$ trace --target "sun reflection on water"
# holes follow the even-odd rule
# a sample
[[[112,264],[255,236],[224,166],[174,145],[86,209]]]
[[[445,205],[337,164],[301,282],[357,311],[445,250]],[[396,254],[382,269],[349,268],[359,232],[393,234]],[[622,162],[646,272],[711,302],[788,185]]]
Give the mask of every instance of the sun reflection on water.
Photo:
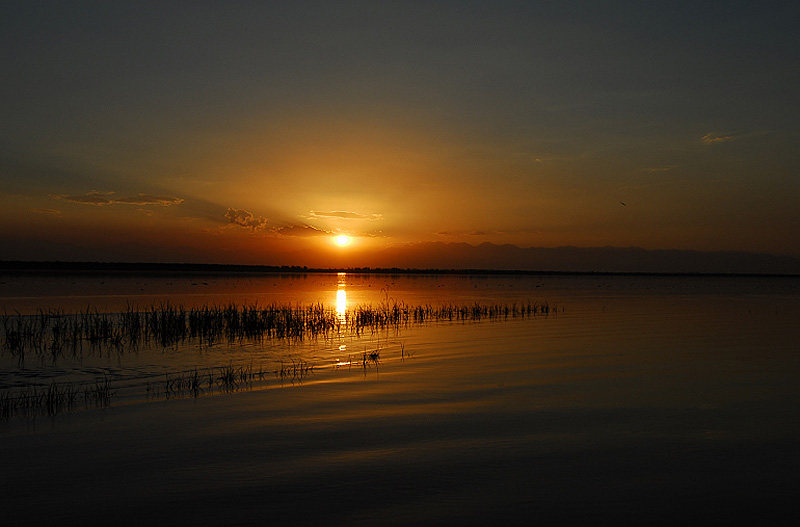
[[[346,282],[346,273],[340,272],[342,273],[338,273],[338,284],[336,296],[336,313],[340,323],[346,324],[347,320],[347,305]]]

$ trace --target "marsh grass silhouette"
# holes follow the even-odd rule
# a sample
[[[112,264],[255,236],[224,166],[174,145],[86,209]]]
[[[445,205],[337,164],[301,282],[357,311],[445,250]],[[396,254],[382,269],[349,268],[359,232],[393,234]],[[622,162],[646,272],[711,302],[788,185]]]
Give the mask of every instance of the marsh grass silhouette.
[[[82,358],[85,353],[100,354],[119,354],[136,351],[143,346],[170,348],[186,343],[193,343],[203,347],[210,347],[219,342],[235,343],[280,340],[298,341],[348,333],[358,336],[366,332],[433,322],[474,322],[546,315],[556,310],[546,303],[480,304],[461,305],[451,304],[409,306],[396,302],[375,305],[359,305],[350,310],[345,323],[334,309],[317,304],[305,306],[271,305],[265,307],[229,304],[188,308],[166,304],[140,309],[129,306],[121,313],[101,313],[91,309],[71,314],[56,310],[49,311],[39,310],[35,315],[7,314],[0,316],[0,348],[16,358],[21,366],[31,354],[43,363],[55,363],[62,357]]]
[[[6,390],[0,392],[0,420],[8,420],[14,417],[34,418],[41,415],[54,416],[61,413],[75,410],[80,408],[79,399],[83,398],[84,408],[104,408],[110,405],[113,396],[115,392],[112,388],[111,381],[106,375],[90,383],[54,382],[45,385],[31,384],[16,391]]]
[[[209,348],[217,343],[239,344],[281,341],[297,342],[310,339],[350,336],[356,337],[385,330],[434,323],[465,323],[545,316],[558,311],[547,303],[471,304],[408,305],[394,301],[384,301],[377,305],[360,305],[348,310],[348,316],[343,320],[336,310],[319,303],[308,305],[211,305],[189,308],[179,305],[161,304],[139,309],[129,305],[120,313],[103,313],[91,308],[73,314],[57,310],[39,310],[34,315],[5,314],[0,317],[0,352],[10,354],[23,369],[25,361],[34,358],[42,364],[56,365],[60,359],[83,360],[85,356],[108,356],[135,353],[142,347],[178,348],[185,345]],[[301,359],[292,359],[271,370],[249,364],[218,366],[163,374],[163,380],[150,379],[146,381],[146,398],[200,397],[208,394],[248,389],[271,374],[282,381],[297,383],[314,373],[314,366]],[[25,386],[0,391],[0,421],[17,416],[55,415],[80,408],[107,407],[116,393],[111,376],[103,372],[101,377],[84,383],[56,382],[45,384],[35,381]],[[347,359],[350,366],[357,365],[365,370],[380,365],[382,350],[365,351],[358,359]],[[400,347],[400,360],[410,356],[403,343]]]

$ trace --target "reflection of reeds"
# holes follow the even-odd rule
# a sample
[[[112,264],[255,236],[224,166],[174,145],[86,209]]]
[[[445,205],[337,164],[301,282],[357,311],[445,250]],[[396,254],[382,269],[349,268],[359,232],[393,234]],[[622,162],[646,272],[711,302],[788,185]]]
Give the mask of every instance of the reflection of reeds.
[[[377,305],[362,305],[350,310],[345,324],[334,308],[326,308],[321,303],[304,306],[270,305],[265,307],[229,305],[189,308],[164,304],[140,310],[129,306],[120,313],[111,314],[89,309],[73,315],[59,311],[38,311],[36,315],[0,315],[2,348],[23,364],[27,354],[33,354],[42,362],[54,362],[65,356],[82,357],[85,349],[93,353],[120,353],[153,344],[166,348],[189,342],[209,347],[220,341],[228,343],[269,340],[295,340],[324,337],[347,331],[359,336],[363,332],[434,322],[468,322],[548,315],[552,308],[546,303],[480,304],[462,305],[452,304],[408,306],[402,303],[385,301]]]
[[[0,392],[0,420],[8,420],[16,416],[27,418],[33,418],[39,415],[52,416],[77,409],[79,396],[83,395],[84,404],[86,408],[92,407],[103,408],[108,406],[114,393],[112,389],[110,379],[104,375],[102,380],[98,379],[94,383],[79,385],[69,382],[59,383],[55,382],[45,385],[32,384],[24,387],[14,392],[7,390]]]

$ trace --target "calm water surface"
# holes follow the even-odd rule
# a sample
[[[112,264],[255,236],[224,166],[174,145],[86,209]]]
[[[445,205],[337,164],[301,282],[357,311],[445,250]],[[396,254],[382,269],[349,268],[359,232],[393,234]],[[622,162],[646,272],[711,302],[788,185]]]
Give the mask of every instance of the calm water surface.
[[[406,304],[547,302],[554,309],[547,315],[476,322],[436,322],[356,335],[345,331],[299,342],[270,341],[153,347],[115,352],[98,350],[56,360],[1,355],[0,390],[17,390],[32,382],[85,382],[100,375],[110,378],[117,394],[109,407],[0,422],[0,449],[6,517],[10,520],[222,524],[498,524],[747,520],[776,518],[793,508],[800,477],[800,324],[800,280],[785,278],[542,276],[239,275],[139,276],[73,274],[68,276],[0,275],[0,310],[13,316],[44,310],[120,312],[130,305],[310,304],[319,302],[345,312],[359,305],[398,301]],[[268,372],[300,359],[315,368],[302,378],[274,375],[230,393],[217,390],[195,397],[166,398],[155,392],[165,374],[253,364]],[[377,351],[380,360],[363,363],[358,357]]]

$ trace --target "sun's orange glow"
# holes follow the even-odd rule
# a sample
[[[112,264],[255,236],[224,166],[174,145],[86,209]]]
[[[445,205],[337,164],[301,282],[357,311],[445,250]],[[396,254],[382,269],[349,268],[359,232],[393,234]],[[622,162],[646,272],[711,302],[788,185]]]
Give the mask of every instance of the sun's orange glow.
[[[342,247],[349,245],[351,243],[351,239],[349,236],[345,235],[339,235],[335,236],[333,241],[337,246]]]

